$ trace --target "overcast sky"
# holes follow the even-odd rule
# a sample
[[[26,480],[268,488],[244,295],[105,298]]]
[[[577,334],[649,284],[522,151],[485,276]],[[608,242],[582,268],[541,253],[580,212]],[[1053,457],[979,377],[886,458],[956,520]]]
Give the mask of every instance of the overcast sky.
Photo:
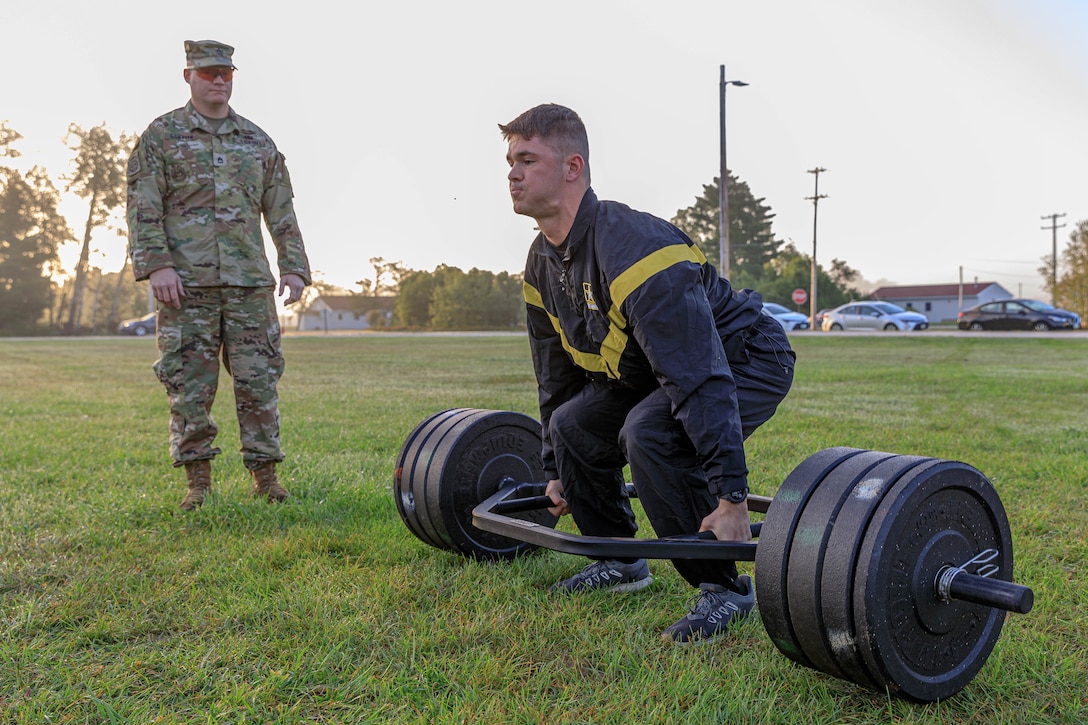
[[[376,256],[428,271],[439,265],[521,272],[534,223],[512,213],[506,185],[505,145],[496,127],[537,103],[557,102],[576,109],[588,126],[594,187],[598,195],[668,218],[692,203],[719,172],[719,68],[751,85],[727,90],[729,168],[775,211],[775,236],[811,254],[813,167],[828,169],[821,175],[817,259],[824,265],[841,258],[873,283],[931,284],[978,280],[998,282],[1011,292],[1045,299],[1037,269],[1053,248],[1047,215],[1060,212],[1059,254],[1075,224],[1088,216],[1088,3],[1078,0],[748,0],[744,1],[555,0],[545,3],[404,1],[376,3],[266,0],[194,5],[103,0],[93,3],[40,0],[6,5],[0,43],[0,119],[23,135],[21,162],[42,164],[57,180],[71,155],[60,142],[69,123],[134,133],[189,98],[182,76],[184,39],[213,38],[236,46],[233,108],[269,132],[289,161],[300,221],[313,269],[325,280],[347,287],[373,274],[369,259]],[[112,234],[97,237],[96,265],[119,269],[125,241]],[[87,207],[77,198],[64,204],[70,224],[80,236]],[[64,257],[70,268],[78,254],[73,244]]]

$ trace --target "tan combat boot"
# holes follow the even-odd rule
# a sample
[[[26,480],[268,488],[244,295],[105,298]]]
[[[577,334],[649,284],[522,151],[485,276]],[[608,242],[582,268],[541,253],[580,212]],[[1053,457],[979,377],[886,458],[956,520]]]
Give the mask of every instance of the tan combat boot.
[[[188,488],[188,492],[180,505],[181,510],[190,511],[201,506],[211,485],[211,460],[205,459],[186,463],[185,465]]]
[[[283,502],[291,495],[278,481],[274,463],[267,463],[251,471],[254,479],[254,485],[252,491],[253,495],[257,497],[266,496],[269,502]]]

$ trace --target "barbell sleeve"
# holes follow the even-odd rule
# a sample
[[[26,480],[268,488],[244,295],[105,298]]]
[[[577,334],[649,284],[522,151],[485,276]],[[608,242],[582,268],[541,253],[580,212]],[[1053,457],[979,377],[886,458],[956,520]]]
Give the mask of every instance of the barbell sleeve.
[[[1034,602],[1034,593],[1030,588],[1016,583],[975,575],[950,567],[938,574],[936,585],[938,597],[945,600],[959,600],[993,607],[1001,610],[1025,614],[1031,610]]]

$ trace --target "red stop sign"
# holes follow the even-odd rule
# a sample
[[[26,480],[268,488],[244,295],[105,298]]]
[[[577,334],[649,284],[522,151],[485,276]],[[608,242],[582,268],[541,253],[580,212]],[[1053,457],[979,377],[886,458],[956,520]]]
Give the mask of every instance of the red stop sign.
[[[807,300],[807,294],[805,290],[801,288],[793,290],[792,299],[794,303],[799,305],[804,304]]]

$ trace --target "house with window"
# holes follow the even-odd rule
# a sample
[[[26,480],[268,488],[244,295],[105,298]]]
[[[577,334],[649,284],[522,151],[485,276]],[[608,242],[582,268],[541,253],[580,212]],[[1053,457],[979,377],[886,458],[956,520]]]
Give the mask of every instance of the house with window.
[[[306,309],[298,314],[298,330],[325,332],[347,330],[365,330],[371,328],[377,320],[387,323],[391,320],[397,297],[387,296],[376,297],[363,295],[322,295],[315,298]]]
[[[995,282],[972,282],[974,283],[901,286],[887,286],[878,288],[871,293],[872,299],[883,300],[925,315],[930,323],[941,322],[956,322],[959,311],[981,303],[1012,298],[1012,294]]]

